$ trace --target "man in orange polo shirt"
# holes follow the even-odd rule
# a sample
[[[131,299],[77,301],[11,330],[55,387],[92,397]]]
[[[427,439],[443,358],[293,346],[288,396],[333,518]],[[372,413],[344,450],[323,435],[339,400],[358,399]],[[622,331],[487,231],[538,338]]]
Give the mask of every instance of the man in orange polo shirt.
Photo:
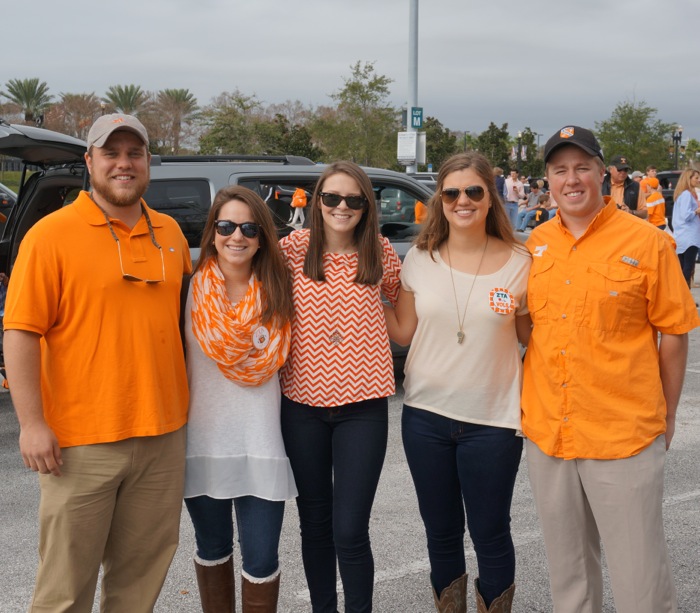
[[[521,422],[527,441],[529,475],[545,539],[554,608],[556,612],[599,613],[602,609],[601,540],[605,551],[617,613],[662,613],[676,611],[676,599],[663,529],[662,512],[664,457],[674,435],[676,411],[683,383],[688,345],[687,333],[700,324],[700,320],[669,241],[650,224],[623,211],[600,192],[605,170],[601,148],[590,130],[568,125],[549,139],[545,146],[545,164],[551,192],[559,207],[555,219],[534,229],[527,243],[533,258],[528,290],[528,306],[534,324],[525,359]]]
[[[149,183],[148,135],[139,120],[127,115],[104,115],[90,128],[85,159],[91,178],[92,192],[81,192],[75,202],[40,220],[24,237],[10,281],[4,318],[6,367],[14,405],[20,424],[20,449],[25,465],[39,474],[41,494],[40,510],[39,565],[30,612],[92,612],[99,567],[104,566],[100,610],[112,613],[144,613],[152,611],[178,543],[184,474],[185,426],[188,401],[185,366],[178,325],[182,276],[191,269],[188,245],[175,220],[148,208],[141,198]]]

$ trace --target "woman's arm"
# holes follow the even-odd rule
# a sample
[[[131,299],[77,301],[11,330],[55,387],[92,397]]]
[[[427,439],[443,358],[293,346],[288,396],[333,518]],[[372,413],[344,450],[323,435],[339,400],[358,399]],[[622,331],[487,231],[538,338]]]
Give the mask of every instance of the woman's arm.
[[[384,309],[388,334],[390,339],[399,345],[406,346],[410,344],[417,326],[417,316],[415,308],[415,301],[413,293],[402,288],[400,289],[396,308],[384,303]]]
[[[529,313],[522,315],[516,315],[515,320],[516,332],[519,343],[525,347],[528,345],[532,330],[532,321]]]

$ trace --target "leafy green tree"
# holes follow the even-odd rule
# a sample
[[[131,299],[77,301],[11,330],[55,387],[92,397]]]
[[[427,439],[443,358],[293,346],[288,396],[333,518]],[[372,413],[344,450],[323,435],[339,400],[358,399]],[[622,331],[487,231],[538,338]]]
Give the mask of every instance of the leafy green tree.
[[[685,149],[680,157],[679,166],[684,167],[690,165],[700,169],[700,141],[692,138],[686,143]]]
[[[433,117],[427,117],[424,123],[424,130],[426,133],[426,162],[432,164],[433,171],[437,172],[444,161],[459,150],[456,134],[445,128],[443,126],[439,120]]]
[[[265,153],[259,138],[261,130],[258,124],[265,120],[261,110],[261,102],[254,96],[243,95],[238,89],[232,92],[224,92],[215,99],[212,104],[206,107],[201,114],[204,130],[203,134],[199,141],[200,151],[204,154],[256,154]]]
[[[397,110],[388,103],[389,87],[392,80],[375,72],[374,63],[370,62],[363,64],[359,61],[351,69],[351,76],[344,80],[344,86],[330,97],[337,102],[337,108],[328,108],[320,109],[310,127],[311,132],[322,148],[327,152],[331,159],[348,159],[364,165],[387,167],[395,163],[396,151],[396,136],[398,131]]]
[[[1,91],[0,94],[8,99],[13,103],[20,107],[26,122],[34,122],[42,116],[52,100],[53,96],[48,93],[49,89],[45,81],[40,82],[39,78],[31,78],[29,79],[9,79],[5,85],[5,91]]]
[[[46,114],[45,126],[49,129],[76,137],[85,140],[92,124],[102,111],[101,101],[94,92],[81,94],[67,93],[61,93],[59,101],[53,104]]]
[[[510,159],[511,149],[507,123],[504,123],[499,129],[492,121],[486,130],[477,136],[476,140],[477,150],[489,159],[492,165],[501,167],[506,171],[512,163]]]
[[[536,142],[536,134],[527,126],[521,133],[521,173],[529,177],[535,177],[539,178],[543,176],[544,172],[544,164],[539,154]],[[517,142],[513,145],[517,147]]]
[[[315,161],[322,159],[324,154],[322,150],[313,143],[310,132],[306,127],[297,124],[291,125],[285,116],[279,114],[271,121],[266,123],[258,122],[258,134],[266,152],[272,155],[297,155],[307,157]]]
[[[596,134],[607,160],[616,155],[623,155],[629,158],[633,167],[639,169],[653,164],[660,169],[669,169],[674,163],[669,157],[668,150],[675,124],[663,122],[656,117],[657,109],[649,106],[644,101],[619,102],[609,119],[599,122],[595,122]]]
[[[104,101],[112,106],[116,112],[132,115],[137,115],[143,108],[149,97],[147,93],[138,85],[131,84],[129,85],[120,85],[110,86],[105,94]]]

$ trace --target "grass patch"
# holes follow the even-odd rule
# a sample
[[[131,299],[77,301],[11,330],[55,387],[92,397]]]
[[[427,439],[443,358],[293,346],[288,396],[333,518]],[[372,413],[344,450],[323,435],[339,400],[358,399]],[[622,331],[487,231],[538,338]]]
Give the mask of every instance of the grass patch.
[[[19,191],[19,187],[21,175],[21,171],[6,171],[0,170],[0,182],[16,193]]]

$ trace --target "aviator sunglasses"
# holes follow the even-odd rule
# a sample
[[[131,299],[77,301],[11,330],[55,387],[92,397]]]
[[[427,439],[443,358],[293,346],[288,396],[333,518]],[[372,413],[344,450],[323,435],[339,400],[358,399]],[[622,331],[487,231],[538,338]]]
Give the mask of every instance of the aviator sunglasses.
[[[481,186],[469,186],[463,189],[455,188],[451,188],[443,189],[441,193],[442,202],[445,204],[450,205],[456,202],[459,198],[462,190],[469,199],[475,202],[479,202],[484,198],[485,192],[484,188]]]
[[[353,210],[358,210],[363,209],[367,201],[363,196],[342,196],[338,194],[322,192],[319,195],[323,204],[330,208],[335,208],[344,200],[345,200],[347,207]]]
[[[222,236],[231,236],[240,226],[241,234],[246,238],[251,239],[257,237],[259,233],[259,225],[254,222],[250,222],[236,223],[229,220],[219,220],[215,222],[215,228],[217,233]]]

